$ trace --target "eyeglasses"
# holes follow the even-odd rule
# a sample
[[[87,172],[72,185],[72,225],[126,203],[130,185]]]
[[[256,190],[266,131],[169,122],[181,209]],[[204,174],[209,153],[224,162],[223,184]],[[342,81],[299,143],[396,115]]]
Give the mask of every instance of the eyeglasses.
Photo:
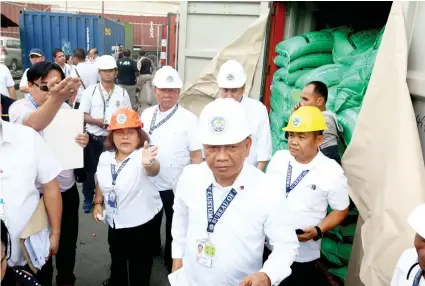
[[[46,85],[48,84],[42,84],[40,85],[36,83],[33,84],[38,87],[41,91],[48,92],[49,90],[48,86]]]

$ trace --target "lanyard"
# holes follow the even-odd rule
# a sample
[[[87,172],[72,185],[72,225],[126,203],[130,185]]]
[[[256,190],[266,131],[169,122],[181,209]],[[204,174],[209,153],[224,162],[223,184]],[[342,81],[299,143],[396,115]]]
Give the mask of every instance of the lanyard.
[[[418,286],[420,285],[420,281],[424,273],[424,272],[425,271],[420,268],[416,274],[414,278],[414,280],[412,286]]]
[[[105,117],[107,104],[109,107],[109,102],[114,92],[115,86],[115,84],[112,90],[108,93],[108,97],[106,101],[103,93],[102,88],[99,83],[99,90],[103,103],[103,114],[104,116]],[[104,120],[106,119],[104,117]]]
[[[116,184],[116,181],[118,176],[121,171],[125,166],[130,159],[131,158],[127,158],[127,159],[123,161],[121,165],[116,172],[115,167],[115,165],[111,164],[111,167],[112,183],[113,188]]]
[[[39,106],[35,101],[31,94],[30,93],[28,97],[27,97],[29,101],[33,104],[35,108],[38,108]]]
[[[234,188],[232,188],[220,206],[217,210],[215,214],[214,213],[214,203],[212,189],[213,185],[212,184],[207,188],[206,192],[207,212],[208,223],[207,232],[208,233],[213,233],[214,231],[215,226],[237,194],[237,193]]]
[[[288,195],[301,181],[304,177],[308,174],[309,170],[305,170],[301,172],[301,173],[291,185],[292,169],[292,167],[290,163],[289,162],[288,167],[286,181],[286,197],[288,197]]]
[[[166,122],[174,115],[177,110],[178,106],[178,103],[174,108],[169,115],[168,115],[162,120],[157,124],[155,126],[156,118],[158,113],[159,107],[155,111],[153,115],[149,132],[150,135],[152,135],[153,131],[158,128]]]

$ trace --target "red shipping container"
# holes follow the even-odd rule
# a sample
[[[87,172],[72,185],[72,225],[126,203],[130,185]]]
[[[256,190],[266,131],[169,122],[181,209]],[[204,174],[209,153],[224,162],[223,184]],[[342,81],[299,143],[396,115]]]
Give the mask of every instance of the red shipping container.
[[[20,11],[26,10],[47,11],[51,11],[51,5],[34,4],[17,2],[1,2],[1,13],[19,25],[19,21]],[[10,37],[19,38],[19,27],[9,27],[7,28],[2,28],[0,35],[6,37]]]
[[[177,15],[169,12],[168,17],[168,28],[167,55],[168,65],[172,66],[173,68],[177,68],[176,55],[176,48],[178,48],[177,37]]]

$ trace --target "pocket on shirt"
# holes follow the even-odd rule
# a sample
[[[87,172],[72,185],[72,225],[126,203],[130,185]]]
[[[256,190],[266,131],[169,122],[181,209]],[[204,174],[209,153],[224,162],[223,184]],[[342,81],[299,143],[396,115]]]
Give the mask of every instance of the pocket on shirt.
[[[325,185],[319,183],[317,184],[312,183],[306,185],[305,190],[307,192],[309,192],[308,196],[308,209],[314,211],[321,212],[327,209],[328,204],[327,199],[327,195],[329,191]]]

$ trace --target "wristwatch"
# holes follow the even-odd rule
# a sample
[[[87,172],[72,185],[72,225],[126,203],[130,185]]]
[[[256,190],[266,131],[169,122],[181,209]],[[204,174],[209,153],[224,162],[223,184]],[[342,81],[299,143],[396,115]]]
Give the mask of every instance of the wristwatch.
[[[319,226],[315,226],[315,228],[318,234],[317,235],[315,238],[312,239],[315,241],[316,241],[320,240],[323,236],[323,234]]]

